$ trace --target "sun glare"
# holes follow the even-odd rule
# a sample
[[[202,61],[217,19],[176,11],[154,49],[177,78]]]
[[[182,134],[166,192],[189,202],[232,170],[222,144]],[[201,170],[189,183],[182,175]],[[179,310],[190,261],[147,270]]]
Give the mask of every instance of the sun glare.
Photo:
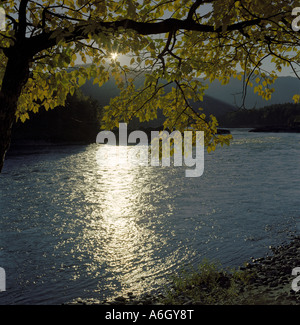
[[[113,52],[112,54],[111,52],[111,58],[112,60],[116,60],[118,56],[118,53],[117,52]]]

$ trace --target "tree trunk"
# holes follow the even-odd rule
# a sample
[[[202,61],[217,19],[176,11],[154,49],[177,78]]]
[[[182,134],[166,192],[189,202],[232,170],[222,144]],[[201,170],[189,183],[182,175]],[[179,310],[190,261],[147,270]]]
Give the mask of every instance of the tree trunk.
[[[17,104],[12,101],[9,100],[5,95],[1,93],[0,96],[0,171],[1,173],[3,167],[6,153],[9,148],[11,140],[11,136],[12,128],[15,117],[15,113],[17,105]]]
[[[29,60],[25,58],[24,52],[23,53],[20,49],[10,53],[2,83],[2,87],[0,91],[0,174],[4,164],[5,156],[9,147],[11,142],[12,128],[15,121],[15,115],[17,108],[19,98],[23,88],[27,81],[29,76]]]

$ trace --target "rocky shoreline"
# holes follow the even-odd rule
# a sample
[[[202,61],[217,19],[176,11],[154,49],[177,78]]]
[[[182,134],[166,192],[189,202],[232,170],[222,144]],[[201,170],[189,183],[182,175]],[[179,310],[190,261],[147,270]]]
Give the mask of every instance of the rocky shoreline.
[[[292,275],[292,270],[297,267],[300,267],[300,237],[295,237],[290,243],[276,247],[270,247],[270,253],[266,257],[256,258],[251,258],[251,262],[245,264],[240,270],[252,274],[247,284],[241,284],[238,296],[234,304],[243,305],[296,305],[300,304],[300,290],[296,292],[292,287],[292,282],[297,283],[296,279],[297,275]],[[138,297],[129,291],[126,295],[117,297],[99,302],[92,300],[77,300],[71,304],[87,304],[110,305],[164,305],[164,293],[162,292],[155,295],[147,294]],[[178,304],[189,305],[200,305],[201,301],[194,301],[189,297],[179,296]],[[300,272],[299,274],[299,290],[300,288]]]
[[[290,243],[276,247],[270,247],[270,255],[263,258],[252,259],[252,262],[247,264],[242,270],[250,270],[254,275],[251,279],[249,285],[244,289],[247,291],[246,296],[256,304],[296,305],[300,303],[300,291],[296,291],[292,289],[293,280],[300,290],[300,277],[298,285],[296,279],[297,275],[292,274],[293,269],[300,267],[300,237],[294,237]]]

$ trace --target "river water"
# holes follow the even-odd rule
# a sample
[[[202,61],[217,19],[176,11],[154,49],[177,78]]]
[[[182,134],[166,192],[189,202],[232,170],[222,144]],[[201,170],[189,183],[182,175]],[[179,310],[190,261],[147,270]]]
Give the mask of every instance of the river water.
[[[14,149],[9,154],[0,178],[0,266],[6,271],[6,292],[0,292],[0,304],[58,304],[70,302],[76,299],[100,299],[129,292],[138,293],[154,291],[164,286],[172,273],[190,265],[196,266],[205,258],[220,262],[225,266],[239,266],[252,257],[262,257],[270,252],[269,247],[287,242],[300,232],[300,167],[300,134],[250,133],[245,130],[234,129],[232,133],[234,138],[231,146],[222,148],[211,154],[205,154],[204,174],[197,178],[185,178],[185,167],[99,166],[96,159],[99,145],[28,145]]]

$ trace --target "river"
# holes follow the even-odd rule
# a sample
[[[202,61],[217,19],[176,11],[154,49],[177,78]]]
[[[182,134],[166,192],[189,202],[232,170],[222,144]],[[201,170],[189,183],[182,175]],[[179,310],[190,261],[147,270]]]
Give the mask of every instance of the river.
[[[233,143],[205,156],[204,174],[200,177],[185,178],[185,167],[119,166],[100,166],[96,159],[99,145],[62,145],[34,144],[18,147],[10,151],[0,178],[0,266],[6,271],[6,292],[0,292],[0,304],[62,304],[78,299],[100,299],[129,292],[137,294],[154,291],[166,285],[170,275],[189,265],[196,266],[205,258],[230,266],[237,267],[252,257],[262,257],[270,252],[269,247],[287,242],[300,232],[300,167],[300,134],[276,133],[251,133],[244,129],[232,129]]]

